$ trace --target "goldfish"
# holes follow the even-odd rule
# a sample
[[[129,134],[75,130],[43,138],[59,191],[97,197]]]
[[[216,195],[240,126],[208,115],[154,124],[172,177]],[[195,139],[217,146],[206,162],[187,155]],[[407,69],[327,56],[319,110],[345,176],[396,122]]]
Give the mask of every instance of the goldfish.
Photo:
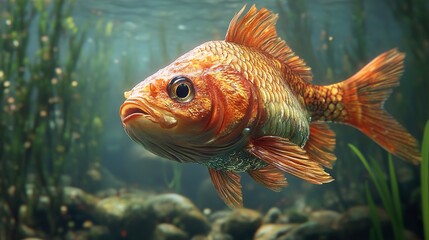
[[[280,191],[287,183],[284,172],[314,184],[330,183],[333,179],[324,168],[332,168],[335,161],[335,134],[330,128],[327,122],[342,123],[357,128],[387,151],[414,164],[418,164],[421,158],[416,139],[382,107],[394,87],[398,86],[405,55],[394,48],[381,54],[348,79],[334,84],[322,86],[313,84],[311,69],[278,35],[275,27],[278,15],[265,8],[257,9],[254,5],[244,14],[246,5],[232,18],[224,40],[205,42],[180,57],[170,64],[139,83],[131,90],[125,93],[126,101],[120,106],[120,115],[124,129],[131,138],[156,155],[182,163],[198,163],[207,167],[213,184],[221,199],[231,208],[244,206],[239,173],[246,172],[257,182],[274,191]]]

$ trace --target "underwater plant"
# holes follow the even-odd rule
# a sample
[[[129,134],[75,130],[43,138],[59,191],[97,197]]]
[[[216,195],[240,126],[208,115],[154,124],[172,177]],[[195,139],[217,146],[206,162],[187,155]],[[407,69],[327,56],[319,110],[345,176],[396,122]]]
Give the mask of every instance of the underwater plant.
[[[105,49],[88,49],[87,54],[93,54],[90,59],[82,55],[87,36],[85,27],[78,28],[72,15],[74,1],[56,0],[51,1],[5,0],[0,5],[0,17],[5,20],[0,22],[0,99],[1,104],[0,135],[0,213],[0,230],[2,239],[21,239],[22,227],[40,228],[50,236],[62,236],[67,226],[61,217],[67,214],[62,206],[63,202],[64,174],[70,174],[75,183],[83,185],[88,177],[88,169],[98,164],[98,140],[103,126],[101,112],[105,101],[101,101],[105,96],[92,92],[104,90],[107,86],[108,64],[100,65],[105,55],[101,55]],[[82,59],[88,59],[85,63]],[[93,71],[93,67],[99,71]]]
[[[61,173],[67,158],[72,140],[73,127],[71,126],[74,108],[69,105],[72,101],[76,90],[77,82],[73,73],[83,44],[84,34],[80,33],[69,16],[72,3],[60,0],[49,3],[42,1],[23,1],[4,1],[1,5],[1,15],[6,19],[5,24],[1,29],[2,36],[0,68],[2,72],[2,92],[1,99],[3,103],[1,128],[5,130],[1,133],[2,147],[0,154],[3,163],[0,169],[2,176],[2,185],[1,190],[2,201],[6,206],[2,215],[6,230],[6,235],[12,238],[18,238],[21,221],[20,208],[27,205],[30,210],[38,206],[42,193],[48,197],[48,213],[46,217],[48,222],[48,232],[53,233],[57,230],[58,221],[53,218],[59,214],[62,195],[60,184]],[[34,186],[31,196],[27,195],[30,172],[36,176],[31,182]],[[69,49],[68,54],[61,55],[63,48]],[[36,49],[29,48],[32,43],[37,45]]]
[[[396,240],[400,240],[405,239],[404,232],[405,229],[404,224],[403,212],[395,167],[391,155],[388,158],[389,184],[386,180],[386,177],[379,164],[376,160],[372,158],[368,161],[361,152],[353,145],[349,143],[349,146],[353,152],[359,159],[369,174],[371,181],[374,185],[381,200],[383,206],[390,218],[392,226],[393,235]],[[424,131],[421,154],[422,152],[422,161],[420,167],[420,181],[422,213],[422,223],[425,239],[429,239],[429,121],[427,121]],[[372,229],[370,239],[376,239],[380,240],[384,239],[382,228],[379,217],[377,213],[375,202],[369,187],[368,182],[365,183],[365,190],[367,199],[370,210]]]
[[[370,163],[354,145],[349,144],[349,146],[359,159],[369,174],[372,182],[375,186],[383,204],[392,223],[392,228],[394,232],[393,236],[398,240],[404,239],[404,227],[401,203],[397,180],[396,177],[395,169],[391,155],[389,155],[388,161],[389,165],[390,187],[387,183],[382,170],[377,161],[371,158],[370,159]],[[381,231],[381,225],[375,210],[373,199],[369,190],[368,184],[366,184],[366,193],[371,211],[371,219],[375,227],[373,231],[379,240],[380,239]]]

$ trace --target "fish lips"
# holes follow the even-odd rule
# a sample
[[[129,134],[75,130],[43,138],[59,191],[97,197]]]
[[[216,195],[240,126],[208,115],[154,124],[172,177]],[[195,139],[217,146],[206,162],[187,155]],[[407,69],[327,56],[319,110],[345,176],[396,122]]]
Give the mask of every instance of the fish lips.
[[[130,123],[137,123],[141,121],[146,125],[147,124],[147,120],[158,125],[164,129],[169,129],[175,127],[177,124],[177,119],[167,114],[163,111],[154,109],[155,108],[150,107],[143,101],[138,100],[134,99],[127,99],[122,105],[120,109],[120,113],[123,126],[126,127]]]

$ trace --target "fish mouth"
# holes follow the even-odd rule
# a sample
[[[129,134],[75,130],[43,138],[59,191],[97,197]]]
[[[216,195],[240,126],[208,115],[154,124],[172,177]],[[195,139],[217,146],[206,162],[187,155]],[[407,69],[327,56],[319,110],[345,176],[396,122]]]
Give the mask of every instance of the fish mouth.
[[[176,119],[163,112],[150,107],[143,101],[135,99],[127,99],[122,105],[120,109],[120,114],[123,126],[126,127],[126,125],[132,121],[139,119],[145,119],[149,120],[154,123],[159,124],[163,128],[170,128],[174,127],[177,123]]]
[[[122,122],[123,124],[127,124],[130,120],[141,117],[149,118],[152,114],[150,114],[154,111],[149,111],[149,108],[145,106],[147,105],[137,100],[131,99],[127,99],[122,105],[120,109],[120,113]],[[151,119],[154,120],[156,119]]]
[[[143,116],[148,115],[150,115],[147,112],[140,108],[136,107],[129,107],[131,108],[126,108],[125,112],[123,114],[122,122],[125,123],[126,123],[130,120],[134,118]]]

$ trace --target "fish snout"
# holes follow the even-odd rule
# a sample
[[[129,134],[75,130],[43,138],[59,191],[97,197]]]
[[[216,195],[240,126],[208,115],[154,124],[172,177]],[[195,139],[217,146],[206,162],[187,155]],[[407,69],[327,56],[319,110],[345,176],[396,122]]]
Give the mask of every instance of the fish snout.
[[[153,123],[159,124],[163,128],[171,128],[177,125],[177,120],[175,118],[153,108],[148,106],[148,104],[144,101],[136,99],[127,99],[120,108],[120,114],[122,123],[124,127],[132,121],[141,120],[145,121],[145,119],[149,120]]]
[[[128,99],[121,105],[120,110],[120,114],[122,122],[124,126],[131,120],[136,118],[150,116],[151,114],[149,108],[145,106],[145,104],[140,101],[133,99]]]

